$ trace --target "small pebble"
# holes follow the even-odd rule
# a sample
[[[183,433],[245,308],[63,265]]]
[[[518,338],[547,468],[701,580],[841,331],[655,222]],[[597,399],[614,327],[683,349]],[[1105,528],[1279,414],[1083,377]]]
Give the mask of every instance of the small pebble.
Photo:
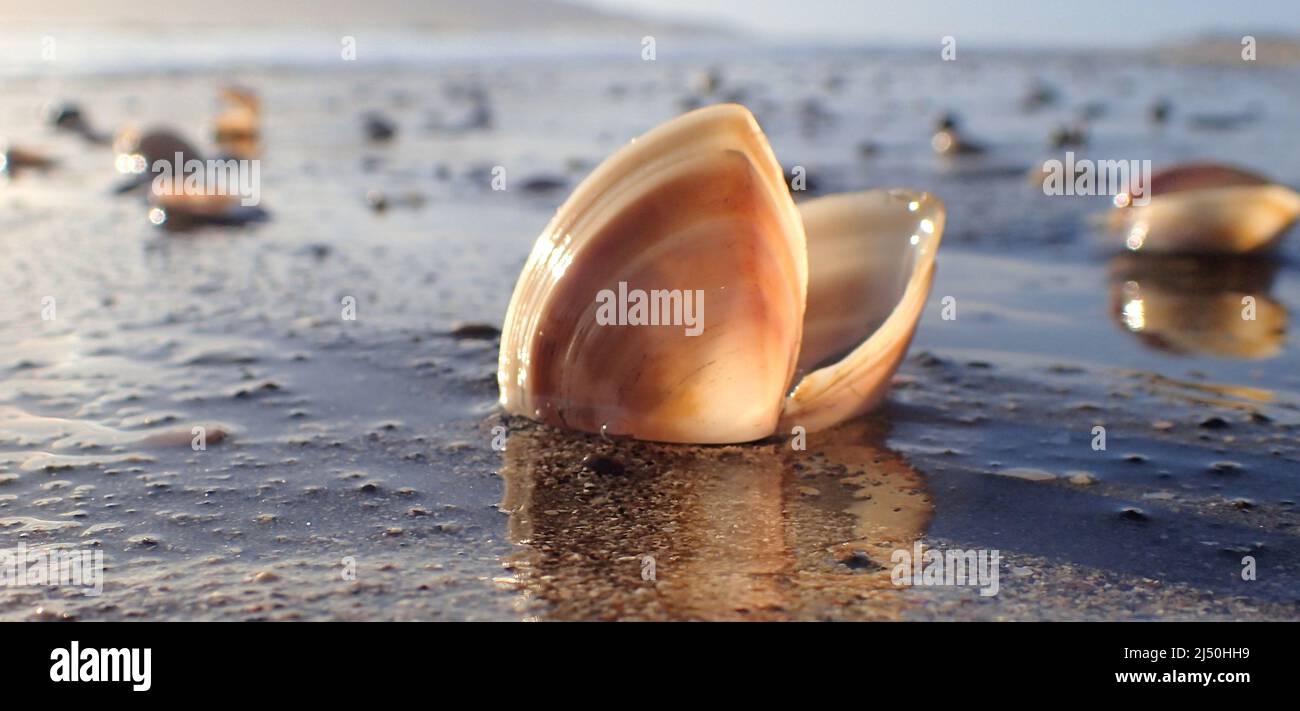
[[[837,563],[853,569],[870,569],[878,567],[863,551],[850,548],[839,548],[834,553],[834,557]]]
[[[491,340],[497,338],[500,334],[500,330],[491,324],[470,322],[472,323],[461,323],[454,326],[450,333],[451,337],[461,340]]]
[[[561,189],[567,186],[567,182],[563,177],[542,175],[526,178],[521,184],[522,191],[532,194],[544,194],[553,192]]]
[[[365,116],[364,121],[364,128],[368,138],[373,141],[381,142],[390,140],[395,136],[397,131],[396,127],[390,120],[378,113],[370,113]]]
[[[1212,416],[1202,420],[1199,424],[1200,427],[1208,429],[1224,429],[1229,427],[1229,423],[1221,417],[1217,416]]]
[[[601,456],[585,455],[581,463],[582,467],[587,470],[596,474],[604,476],[622,476],[625,472],[625,467],[618,461],[608,457]]]
[[[1149,520],[1149,516],[1141,509],[1134,507],[1125,507],[1119,511],[1120,517],[1126,520],[1144,522]]]

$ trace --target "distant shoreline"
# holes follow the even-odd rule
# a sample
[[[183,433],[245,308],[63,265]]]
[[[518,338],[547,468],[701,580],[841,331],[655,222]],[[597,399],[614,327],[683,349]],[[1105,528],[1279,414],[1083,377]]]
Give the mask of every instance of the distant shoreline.
[[[218,29],[257,28],[347,32],[379,28],[413,30],[440,33],[508,32],[513,31],[546,32],[556,30],[587,32],[671,32],[677,34],[723,36],[735,33],[702,24],[667,22],[614,13],[564,0],[476,0],[472,3],[449,0],[423,0],[417,3],[403,0],[367,0],[361,4],[347,0],[225,0],[217,6],[207,0],[113,0],[51,0],[35,3],[28,0],[0,0],[0,17],[5,18],[5,28],[119,28],[200,31]]]

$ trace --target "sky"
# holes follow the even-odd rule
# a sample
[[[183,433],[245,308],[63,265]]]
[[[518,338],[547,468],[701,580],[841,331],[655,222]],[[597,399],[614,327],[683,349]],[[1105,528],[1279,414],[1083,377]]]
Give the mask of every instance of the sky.
[[[712,22],[775,38],[868,41],[892,44],[923,44],[947,36],[976,45],[1068,46],[1145,45],[1188,38],[1209,31],[1231,34],[1300,34],[1300,0],[888,0],[577,0],[585,4],[655,17]]]

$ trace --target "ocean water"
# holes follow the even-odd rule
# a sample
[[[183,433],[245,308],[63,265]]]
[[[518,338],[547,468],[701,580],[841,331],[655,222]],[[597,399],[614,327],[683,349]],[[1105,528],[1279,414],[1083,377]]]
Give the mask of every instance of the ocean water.
[[[642,62],[638,48],[551,40],[447,42],[393,35],[374,56],[351,64],[336,60],[338,37],[189,36],[142,44],[118,35],[48,66],[30,64],[30,36],[1,42],[0,134],[59,161],[52,170],[20,172],[0,186],[3,299],[0,317],[0,545],[94,548],[107,557],[103,596],[47,587],[0,589],[0,616],[9,619],[683,619],[1191,619],[1295,618],[1297,611],[1297,346],[1290,322],[1300,305],[1294,238],[1267,260],[1150,260],[1123,254],[1091,225],[1106,198],[1046,197],[1030,173],[1064,151],[1049,146],[1052,130],[1090,114],[1083,158],[1227,161],[1300,185],[1300,144],[1291,136],[1300,102],[1294,68],[1166,66],[1134,54],[966,53],[950,64],[926,52],[695,46]],[[533,239],[578,180],[625,141],[692,106],[723,100],[742,101],[756,113],[784,166],[806,168],[811,194],[900,186],[934,191],[949,206],[937,280],[909,358],[884,409],[792,451],[784,441],[699,449],[601,440],[503,418],[496,410],[496,339],[461,324],[498,324]],[[264,105],[260,149],[265,223],[174,234],[151,226],[141,199],[117,194],[112,151],[44,126],[40,110],[50,101],[77,101],[95,127],[171,126],[208,151],[218,89],[232,82],[256,89]],[[971,588],[893,586],[888,553],[919,540],[931,547],[1001,551],[1000,593],[986,598]],[[986,151],[972,158],[942,159],[929,148],[935,119],[951,110]],[[1255,296],[1275,328],[1235,330],[1242,295]],[[367,141],[361,117],[379,110],[398,127],[392,142]],[[1056,102],[1027,111],[1022,98],[1037,83],[1055,88]],[[1174,109],[1163,125],[1148,118],[1160,98]],[[194,425],[210,433],[206,451],[190,448]],[[493,168],[505,168],[508,190],[489,189]],[[711,94],[696,88],[708,70],[721,79]],[[496,426],[509,430],[504,453],[491,447]],[[1241,579],[1244,557],[1258,564],[1257,580]],[[943,298],[955,298],[957,318],[942,318]],[[371,209],[369,192],[386,195],[387,210]],[[1107,429],[1106,449],[1094,449],[1096,426]],[[356,320],[342,317],[346,297],[356,303]],[[485,104],[488,126],[468,123]],[[41,318],[49,296],[58,315]]]

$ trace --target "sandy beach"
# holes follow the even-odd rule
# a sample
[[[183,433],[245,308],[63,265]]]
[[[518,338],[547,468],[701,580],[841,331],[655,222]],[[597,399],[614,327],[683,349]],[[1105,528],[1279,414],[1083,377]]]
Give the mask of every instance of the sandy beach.
[[[1050,145],[1052,130],[1089,110],[1089,141],[1080,156],[1230,161],[1300,185],[1298,70],[1289,66],[1230,67],[1163,62],[1148,53],[983,52],[948,65],[921,51],[745,45],[700,27],[663,28],[656,61],[643,61],[637,21],[571,8],[555,24],[600,27],[599,42],[523,42],[524,62],[456,43],[456,56],[429,56],[398,34],[380,60],[341,61],[312,60],[296,39],[283,66],[215,62],[173,71],[125,56],[107,73],[84,69],[3,73],[1,135],[53,157],[54,168],[11,174],[0,186],[0,279],[0,546],[93,548],[106,554],[104,594],[36,587],[0,590],[0,620],[531,620],[564,619],[957,620],[1294,620],[1299,618],[1300,358],[1290,316],[1300,308],[1295,236],[1274,257],[1215,260],[1124,256],[1092,224],[1107,198],[1047,198],[1030,175],[1066,149]],[[784,438],[733,446],[667,446],[568,433],[502,414],[497,406],[497,335],[515,280],[535,238],[562,200],[596,164],[630,139],[689,108],[727,100],[751,107],[785,165],[806,168],[809,196],[898,185],[931,191],[948,204],[948,227],[929,304],[886,407],[791,450]],[[207,152],[220,89],[247,86],[261,99],[261,223],[174,233],[154,226],[140,197],[117,194],[113,150],[50,128],[41,111],[50,102],[75,101],[99,130],[168,125]],[[1000,591],[892,584],[890,551],[919,542],[928,547],[1000,550]],[[934,155],[930,126],[949,110],[989,149],[957,160]],[[1235,332],[1228,325],[1246,294],[1271,318],[1265,329]],[[1056,88],[1052,104],[1026,112],[1021,97],[1036,83]],[[364,116],[376,111],[396,129],[389,141],[368,140]],[[458,30],[478,29],[488,6],[462,17],[429,16]],[[1163,98],[1174,108],[1167,123],[1152,123],[1149,108]],[[319,13],[321,37],[334,31],[332,3]],[[1135,327],[1128,305],[1140,295],[1145,322]],[[191,448],[192,427],[206,428],[206,450]],[[1241,579],[1245,556],[1257,562],[1257,580]],[[712,92],[699,89],[705,72],[720,78]],[[58,316],[41,318],[50,296]],[[507,189],[491,189],[499,167]],[[39,26],[37,11],[15,17]]]

